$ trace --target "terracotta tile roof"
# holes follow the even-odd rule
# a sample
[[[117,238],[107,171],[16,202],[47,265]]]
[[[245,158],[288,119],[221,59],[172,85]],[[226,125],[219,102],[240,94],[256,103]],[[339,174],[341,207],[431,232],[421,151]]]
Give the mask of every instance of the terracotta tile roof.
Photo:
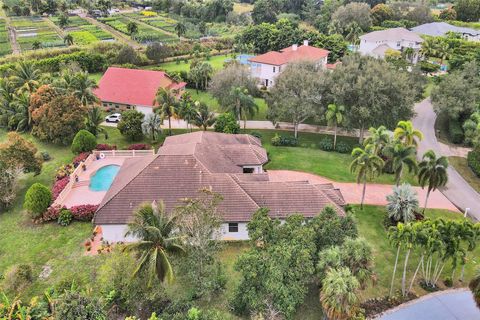
[[[293,46],[280,50],[280,52],[276,51],[271,51],[264,54],[253,57],[249,59],[250,62],[261,63],[273,65],[281,65],[285,64],[289,62],[303,60],[311,60],[315,61],[328,56],[329,52],[328,50],[322,49],[307,45],[300,45],[294,51]]]
[[[98,88],[93,91],[101,101],[144,106],[152,106],[156,93],[160,87],[175,90],[184,88],[186,84],[185,82],[178,83],[169,78],[164,72],[160,71],[143,70],[112,67],[109,67],[99,82]]]
[[[216,133],[193,133],[172,137],[165,140],[166,145],[161,147],[157,155],[141,158],[132,158],[125,161],[108,192],[99,207],[94,219],[94,224],[124,224],[131,220],[133,210],[142,203],[163,200],[169,212],[179,205],[179,199],[197,197],[199,189],[208,188],[222,195],[224,199],[220,206],[225,221],[236,222],[247,222],[259,207],[265,206],[270,208],[272,216],[283,218],[293,213],[301,213],[308,217],[314,216],[327,205],[334,205],[339,215],[344,215],[343,205],[345,204],[340,192],[331,185],[314,185],[306,181],[292,182],[275,182],[269,181],[268,173],[256,174],[243,174],[233,159],[245,159],[238,153],[232,152],[232,144],[242,148],[250,146],[261,149],[258,139],[244,135],[229,135],[229,137]],[[214,141],[230,142],[230,144],[215,146]],[[230,150],[221,149],[227,145]]]

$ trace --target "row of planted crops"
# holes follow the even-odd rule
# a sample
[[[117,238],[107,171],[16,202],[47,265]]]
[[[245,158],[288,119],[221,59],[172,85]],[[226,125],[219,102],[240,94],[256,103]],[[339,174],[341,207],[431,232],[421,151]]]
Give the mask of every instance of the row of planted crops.
[[[68,22],[64,28],[64,32],[72,35],[75,44],[82,45],[88,44],[99,41],[109,41],[114,39],[112,35],[99,27],[90,23],[86,20],[78,16],[72,16],[68,18]],[[59,17],[53,17],[49,19],[51,19],[56,25],[60,26],[60,21]]]

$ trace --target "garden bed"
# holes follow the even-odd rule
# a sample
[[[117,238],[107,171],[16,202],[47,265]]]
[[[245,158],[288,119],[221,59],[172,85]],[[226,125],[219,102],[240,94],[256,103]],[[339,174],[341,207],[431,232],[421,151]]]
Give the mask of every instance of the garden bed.
[[[5,19],[1,18],[0,19],[0,56],[3,56],[11,53],[12,51],[11,46],[9,40],[8,32]]]
[[[49,25],[42,17],[33,16],[31,17],[11,17],[11,24],[15,29],[17,42],[22,50],[29,50],[33,49],[33,44],[37,41],[41,43],[41,46],[45,48],[65,46],[63,40],[53,27]]]
[[[68,23],[64,30],[66,34],[71,34],[74,40],[74,44],[80,45],[84,45],[96,42],[101,41],[113,40],[114,38],[111,34],[96,26],[90,23],[86,20],[78,16],[73,16],[68,18]],[[50,20],[59,26],[59,17],[57,16],[55,17],[51,17]]]

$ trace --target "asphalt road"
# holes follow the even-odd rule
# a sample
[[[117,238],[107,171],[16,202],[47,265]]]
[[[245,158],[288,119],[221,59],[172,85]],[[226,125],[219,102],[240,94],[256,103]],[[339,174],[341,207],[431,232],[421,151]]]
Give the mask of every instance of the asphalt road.
[[[442,193],[463,212],[469,207],[468,215],[480,222],[480,194],[475,191],[461,176],[451,165],[448,169],[448,182],[445,187],[441,189]],[[415,105],[416,115],[413,120],[414,127],[423,132],[424,138],[420,143],[418,149],[420,158],[424,153],[424,152],[431,149],[439,156],[441,153],[441,149],[436,137],[434,127],[436,116],[431,103],[430,98],[428,98]]]

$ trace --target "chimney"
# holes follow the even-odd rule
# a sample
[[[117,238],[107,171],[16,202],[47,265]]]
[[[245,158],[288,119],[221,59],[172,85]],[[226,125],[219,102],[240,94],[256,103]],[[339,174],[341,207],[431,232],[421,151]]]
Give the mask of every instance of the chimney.
[[[297,50],[298,46],[297,44],[293,44],[292,46],[292,50],[295,51]]]
[[[309,45],[309,41],[308,40],[304,40],[303,43],[304,46],[308,46]]]

